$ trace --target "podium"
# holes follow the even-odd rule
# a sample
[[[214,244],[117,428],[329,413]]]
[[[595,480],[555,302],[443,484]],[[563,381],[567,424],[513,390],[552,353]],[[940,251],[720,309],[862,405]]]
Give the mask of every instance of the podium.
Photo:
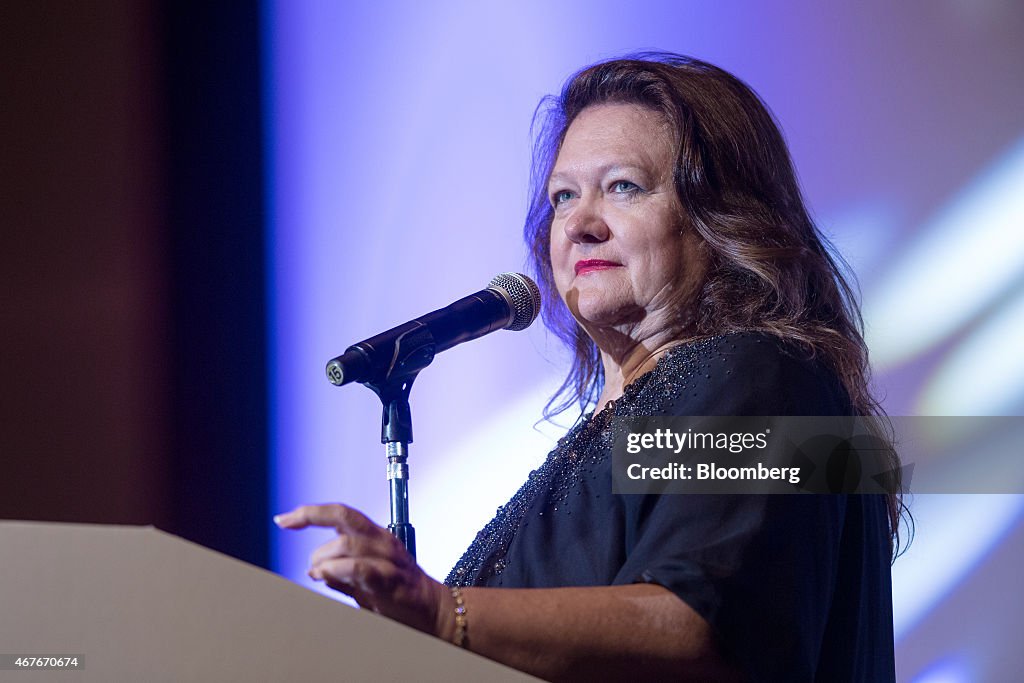
[[[308,590],[266,571],[150,527],[140,527],[0,521],[0,654],[82,655],[82,669],[0,670],[0,681],[352,681],[533,681],[539,680],[367,611],[358,610]]]

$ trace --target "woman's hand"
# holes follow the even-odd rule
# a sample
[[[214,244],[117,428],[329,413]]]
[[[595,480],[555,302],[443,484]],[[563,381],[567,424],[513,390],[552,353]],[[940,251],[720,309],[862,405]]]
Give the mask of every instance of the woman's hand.
[[[275,524],[286,529],[301,529],[312,526],[335,528],[338,537],[319,547],[312,555],[309,576],[315,580],[323,580],[330,587],[354,598],[359,605],[422,631],[447,639],[449,610],[442,607],[451,601],[447,588],[424,573],[400,541],[385,529],[378,526],[357,510],[340,504],[302,506],[290,512],[274,516]]]
[[[718,655],[710,625],[689,606],[662,586],[641,583],[621,586],[538,589],[465,588],[464,594],[469,610],[468,638],[473,651],[547,680],[659,680],[678,679],[707,681],[736,680],[735,674]],[[450,642],[455,632],[454,603],[447,588],[426,575],[396,537],[351,507],[333,504],[300,507],[274,518],[280,528],[298,529],[314,526],[334,528],[338,536],[314,551],[309,576],[353,597],[362,606]]]

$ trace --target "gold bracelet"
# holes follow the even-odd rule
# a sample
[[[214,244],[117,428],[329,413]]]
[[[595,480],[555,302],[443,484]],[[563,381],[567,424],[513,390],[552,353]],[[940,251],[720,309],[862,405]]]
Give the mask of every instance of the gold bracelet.
[[[450,590],[455,603],[455,631],[452,640],[453,644],[459,647],[466,647],[467,629],[468,624],[467,617],[467,613],[463,596],[460,587],[452,587]]]

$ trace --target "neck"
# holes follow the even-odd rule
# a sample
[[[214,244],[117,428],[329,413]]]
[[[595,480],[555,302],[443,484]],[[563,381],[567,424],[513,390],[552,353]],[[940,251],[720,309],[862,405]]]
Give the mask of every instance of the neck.
[[[604,385],[594,413],[600,412],[610,401],[618,399],[622,394],[626,386],[653,369],[663,354],[683,341],[681,336],[671,331],[639,341],[626,337],[619,339],[617,344],[599,344],[604,374]]]

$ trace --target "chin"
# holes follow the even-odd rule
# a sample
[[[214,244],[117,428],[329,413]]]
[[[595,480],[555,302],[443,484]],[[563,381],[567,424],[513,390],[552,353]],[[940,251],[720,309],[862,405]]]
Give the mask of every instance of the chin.
[[[580,297],[570,309],[578,322],[585,326],[606,327],[611,327],[639,320],[643,317],[643,310],[633,302],[608,300],[607,298],[588,297],[584,295]]]

